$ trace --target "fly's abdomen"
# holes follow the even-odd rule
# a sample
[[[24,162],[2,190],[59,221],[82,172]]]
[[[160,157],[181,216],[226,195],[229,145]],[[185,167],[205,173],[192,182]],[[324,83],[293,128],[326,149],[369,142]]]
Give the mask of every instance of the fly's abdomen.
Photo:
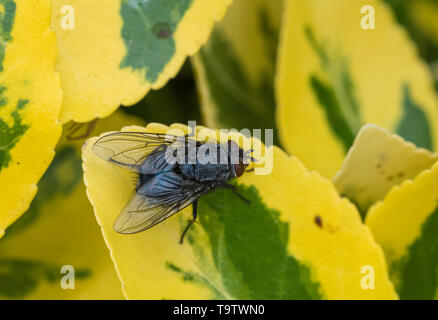
[[[149,198],[155,199],[160,198],[165,198],[175,193],[175,184],[181,184],[182,179],[177,173],[173,172],[165,172],[165,173],[157,175],[152,176],[141,185],[137,190],[137,192]]]

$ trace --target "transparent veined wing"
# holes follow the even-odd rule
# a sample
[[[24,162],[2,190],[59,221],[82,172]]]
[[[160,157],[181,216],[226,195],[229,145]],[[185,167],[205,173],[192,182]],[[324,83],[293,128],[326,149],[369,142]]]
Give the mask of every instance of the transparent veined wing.
[[[166,151],[169,146],[172,146],[172,150],[185,147],[190,141],[187,136],[178,136],[166,134],[141,132],[113,132],[100,137],[93,146],[93,152],[99,157],[114,164],[138,173],[147,174],[153,174],[161,172],[171,168],[173,164],[166,161]]]
[[[207,188],[203,185],[190,180],[186,180],[175,172],[166,172],[155,176],[140,187],[122,211],[115,221],[114,226],[114,230],[120,233],[127,234],[137,233],[153,227],[189,205],[201,195],[207,192]]]

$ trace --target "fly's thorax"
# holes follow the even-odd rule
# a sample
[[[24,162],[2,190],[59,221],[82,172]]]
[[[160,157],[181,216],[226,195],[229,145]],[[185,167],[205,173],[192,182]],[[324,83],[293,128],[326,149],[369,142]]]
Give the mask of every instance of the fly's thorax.
[[[179,167],[181,173],[185,178],[190,179],[197,181],[201,183],[222,182],[230,178],[230,169],[228,164],[199,164],[180,164]]]
[[[227,150],[223,145],[215,143],[207,142],[197,146],[195,161],[188,161],[193,158],[187,153],[184,163],[179,163],[179,170],[184,177],[190,179],[203,183],[223,182],[230,177],[230,171]]]
[[[196,157],[196,164],[228,164],[228,151],[223,145],[216,143],[206,142],[201,145],[197,148]]]

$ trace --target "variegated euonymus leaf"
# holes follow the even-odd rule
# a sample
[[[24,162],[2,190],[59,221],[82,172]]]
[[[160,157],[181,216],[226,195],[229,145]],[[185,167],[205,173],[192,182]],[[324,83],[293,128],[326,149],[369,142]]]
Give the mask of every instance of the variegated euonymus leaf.
[[[55,34],[49,29],[50,23],[51,1],[47,0],[38,1],[34,0],[24,1],[2,0],[0,4],[0,33],[2,40],[0,46],[0,237],[4,234],[4,230],[24,212],[28,207],[37,190],[36,184],[49,165],[54,155],[54,148],[60,136],[61,126],[58,121],[61,105],[61,93],[58,75],[55,71],[56,53],[56,45]]]
[[[330,57],[328,53],[322,45],[316,40],[311,27],[306,27],[305,33],[308,41],[314,51],[318,56],[322,69],[329,79],[330,83],[326,83],[313,73],[310,78],[310,85],[319,103],[324,109],[327,120],[330,124],[339,140],[343,143],[345,151],[349,149],[361,125],[361,119],[360,110],[354,89],[347,61],[345,57]]]
[[[364,218],[370,206],[383,199],[389,190],[395,186],[400,184],[406,180],[414,178],[423,171],[430,168],[438,159],[438,155],[434,154],[427,150],[418,148],[413,144],[404,140],[400,137],[374,125],[366,125],[361,129],[348,153],[341,169],[335,176],[333,181],[340,194],[348,198],[355,203]]]
[[[433,88],[433,82],[428,69],[415,53],[415,48],[406,34],[396,23],[388,7],[381,0],[365,1],[333,0],[324,5],[315,0],[287,0],[277,67],[276,95],[278,106],[276,115],[282,143],[288,152],[297,156],[311,169],[315,169],[330,179],[339,170],[344,159],[362,125],[372,122],[421,147],[436,151],[438,140],[438,100]],[[373,31],[361,28],[361,8],[366,5],[374,8],[375,20],[379,24]]]
[[[71,131],[69,126],[64,126],[65,132],[57,148],[56,156],[38,185],[39,190],[28,211],[7,229],[6,235],[0,240],[0,298],[25,299],[123,299],[122,287],[114,269],[110,256],[93,215],[93,210],[88,201],[82,180],[81,149],[84,139],[70,140]],[[120,111],[108,118],[99,120],[92,133],[100,133],[122,124],[143,123],[137,118],[125,115]],[[71,276],[72,270],[64,271],[63,266],[70,266],[74,268],[74,290],[66,290],[61,287],[62,280],[66,275]]]
[[[54,2],[52,25],[57,34],[59,50],[57,68],[61,76],[64,99],[61,117],[62,123],[71,120],[84,122],[111,114],[120,104],[131,105],[139,101],[149,90],[163,87],[169,79],[175,76],[188,55],[193,55],[207,39],[215,22],[221,19],[232,0],[96,0],[92,1],[78,0],[62,0]]]
[[[88,139],[83,150],[84,181],[87,187],[87,193],[123,284],[126,297],[133,299],[198,299],[202,298],[231,299],[301,299],[372,298],[393,299],[397,297],[388,278],[382,251],[374,241],[367,227],[362,224],[359,214],[353,205],[346,200],[340,198],[331,182],[314,172],[310,172],[294,157],[290,158],[278,148],[272,147],[263,154],[273,153],[273,159],[259,162],[260,167],[270,162],[274,169],[269,175],[256,175],[252,172],[248,172],[234,182],[241,194],[251,200],[251,204],[245,203],[228,190],[217,190],[199,199],[198,224],[191,228],[183,245],[178,244],[182,231],[191,217],[191,206],[149,230],[133,235],[118,234],[113,229],[114,221],[132,195],[135,185],[133,174],[96,157],[91,149],[97,137]],[[366,290],[362,267],[372,265],[375,272],[375,290]],[[151,124],[146,127],[125,127],[124,131],[166,132],[169,128],[158,124]],[[187,132],[187,127],[175,125],[170,127],[182,129]],[[253,138],[254,147],[261,143]]]
[[[333,180],[339,192],[357,205],[366,223],[370,228],[376,241],[383,247],[387,261],[391,278],[401,299],[435,299],[438,285],[436,272],[438,265],[436,248],[438,227],[437,218],[438,195],[436,190],[438,185],[437,163],[438,155],[407,142],[400,137],[374,125],[367,125],[362,128],[347,156],[342,168]]]
[[[438,283],[437,279],[438,257],[437,247],[438,217],[438,196],[437,192],[438,178],[438,167],[435,163],[430,169],[426,169],[414,179],[407,180],[398,187],[391,189],[383,201],[370,208],[366,218],[366,223],[371,229],[376,240],[382,247],[385,252],[388,263],[391,279],[392,279],[401,299],[437,299],[437,293]]]
[[[175,53],[175,42],[173,35],[180,21],[192,4],[192,0],[173,0],[147,1],[130,0],[121,2],[120,14],[124,22],[122,29],[122,35],[127,52],[120,65],[121,68],[131,68],[134,70],[146,70],[145,75],[146,80],[152,83],[156,81],[159,75]]]

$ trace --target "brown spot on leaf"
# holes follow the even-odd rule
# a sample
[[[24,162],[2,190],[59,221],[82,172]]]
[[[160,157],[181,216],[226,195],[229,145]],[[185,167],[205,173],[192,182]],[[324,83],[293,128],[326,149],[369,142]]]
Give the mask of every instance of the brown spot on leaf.
[[[159,39],[166,39],[172,37],[173,33],[170,26],[167,22],[156,22],[152,28],[152,33]]]
[[[319,227],[321,228],[323,227],[322,218],[318,215],[316,215],[314,219],[315,224]]]

